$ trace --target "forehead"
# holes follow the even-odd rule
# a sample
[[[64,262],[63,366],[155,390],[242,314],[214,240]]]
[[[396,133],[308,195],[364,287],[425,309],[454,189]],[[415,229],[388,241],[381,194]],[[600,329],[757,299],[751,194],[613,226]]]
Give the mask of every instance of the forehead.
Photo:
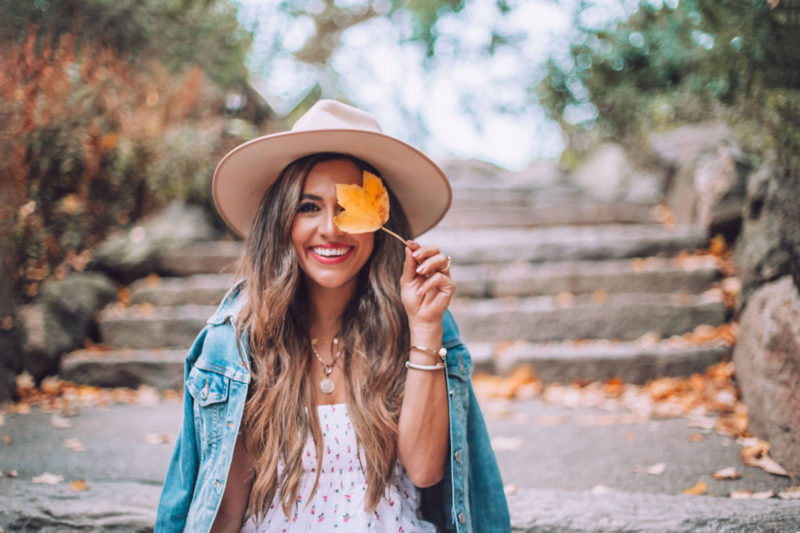
[[[351,184],[362,185],[362,170],[351,161],[346,159],[335,159],[321,162],[315,165],[306,177],[303,189],[303,193],[333,193],[335,196],[335,184]]]

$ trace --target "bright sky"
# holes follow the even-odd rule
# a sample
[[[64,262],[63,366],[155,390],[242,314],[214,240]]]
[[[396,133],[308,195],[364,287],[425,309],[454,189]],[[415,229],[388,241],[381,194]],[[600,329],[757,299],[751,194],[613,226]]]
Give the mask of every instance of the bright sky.
[[[278,112],[285,112],[292,108],[315,83],[320,83],[325,97],[348,96],[357,106],[374,114],[385,132],[419,147],[436,160],[452,157],[483,159],[513,170],[522,169],[534,159],[558,157],[564,145],[559,127],[546,119],[542,110],[530,101],[525,89],[540,76],[542,66],[547,57],[566,53],[573,1],[535,0],[521,1],[509,17],[499,16],[494,0],[468,0],[463,12],[441,16],[437,25],[439,35],[433,68],[424,69],[424,52],[418,44],[403,41],[408,37],[410,22],[397,17],[391,21],[379,17],[348,29],[342,36],[342,43],[329,66],[340,75],[338,83],[327,70],[317,70],[294,61],[289,53],[300,48],[313,31],[311,18],[292,18],[276,9],[280,0],[238,0],[242,24],[255,30],[255,41],[249,60],[254,85]],[[490,42],[492,27],[520,37],[514,50],[502,49],[491,57],[479,52]],[[587,14],[595,22],[621,15],[619,3],[604,1],[602,8]],[[364,1],[338,0],[341,5],[358,5]],[[307,5],[313,10],[319,0],[311,0]],[[274,53],[276,41],[285,52]]]

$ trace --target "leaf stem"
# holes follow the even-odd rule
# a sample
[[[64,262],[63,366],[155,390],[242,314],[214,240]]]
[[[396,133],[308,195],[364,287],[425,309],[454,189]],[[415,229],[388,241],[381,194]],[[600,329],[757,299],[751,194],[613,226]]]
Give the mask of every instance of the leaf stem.
[[[404,246],[408,243],[408,242],[399,235],[383,226],[380,226],[380,229],[384,230],[386,232],[396,238],[401,242],[402,242]]]

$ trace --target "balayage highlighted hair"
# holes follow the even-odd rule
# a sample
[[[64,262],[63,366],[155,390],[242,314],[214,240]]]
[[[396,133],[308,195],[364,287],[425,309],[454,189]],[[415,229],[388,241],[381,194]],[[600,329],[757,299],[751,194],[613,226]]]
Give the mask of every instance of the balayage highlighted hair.
[[[263,197],[248,238],[240,269],[247,298],[237,320],[238,337],[245,336],[250,357],[252,378],[243,416],[242,428],[246,447],[254,468],[254,477],[248,508],[251,515],[264,516],[277,491],[281,494],[281,506],[287,517],[299,496],[308,501],[317,489],[323,453],[323,441],[314,398],[314,385],[309,378],[314,363],[309,336],[308,298],[304,276],[290,235],[306,177],[317,163],[334,159],[349,159],[361,169],[381,175],[366,162],[341,154],[315,154],[290,163]],[[341,332],[348,410],[359,445],[359,457],[367,479],[366,510],[373,511],[392,480],[397,454],[397,427],[405,379],[403,363],[409,350],[408,320],[400,296],[399,282],[404,262],[404,248],[379,230],[375,235],[373,253],[358,275],[357,288],[342,317]],[[309,436],[313,437],[317,458],[316,478],[311,495],[298,495],[302,466],[302,451]],[[390,217],[386,227],[404,236],[410,236],[408,221],[390,190]],[[278,461],[283,463],[282,475],[278,475]]]

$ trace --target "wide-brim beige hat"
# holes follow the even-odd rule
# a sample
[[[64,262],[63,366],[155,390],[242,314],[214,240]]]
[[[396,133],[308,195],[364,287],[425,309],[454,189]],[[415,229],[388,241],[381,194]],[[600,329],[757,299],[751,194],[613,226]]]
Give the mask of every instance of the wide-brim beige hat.
[[[231,150],[218,164],[212,182],[212,193],[218,211],[230,228],[240,236],[246,237],[265,191],[276,181],[282,169],[295,160],[314,153],[332,152],[352,155],[373,165],[379,172],[400,203],[409,221],[412,237],[416,237],[430,229],[440,221],[449,208],[452,196],[451,188],[443,171],[431,160],[417,149],[397,139],[384,134],[373,115],[334,100],[319,100],[295,124],[290,131],[263,136],[247,142]]]

